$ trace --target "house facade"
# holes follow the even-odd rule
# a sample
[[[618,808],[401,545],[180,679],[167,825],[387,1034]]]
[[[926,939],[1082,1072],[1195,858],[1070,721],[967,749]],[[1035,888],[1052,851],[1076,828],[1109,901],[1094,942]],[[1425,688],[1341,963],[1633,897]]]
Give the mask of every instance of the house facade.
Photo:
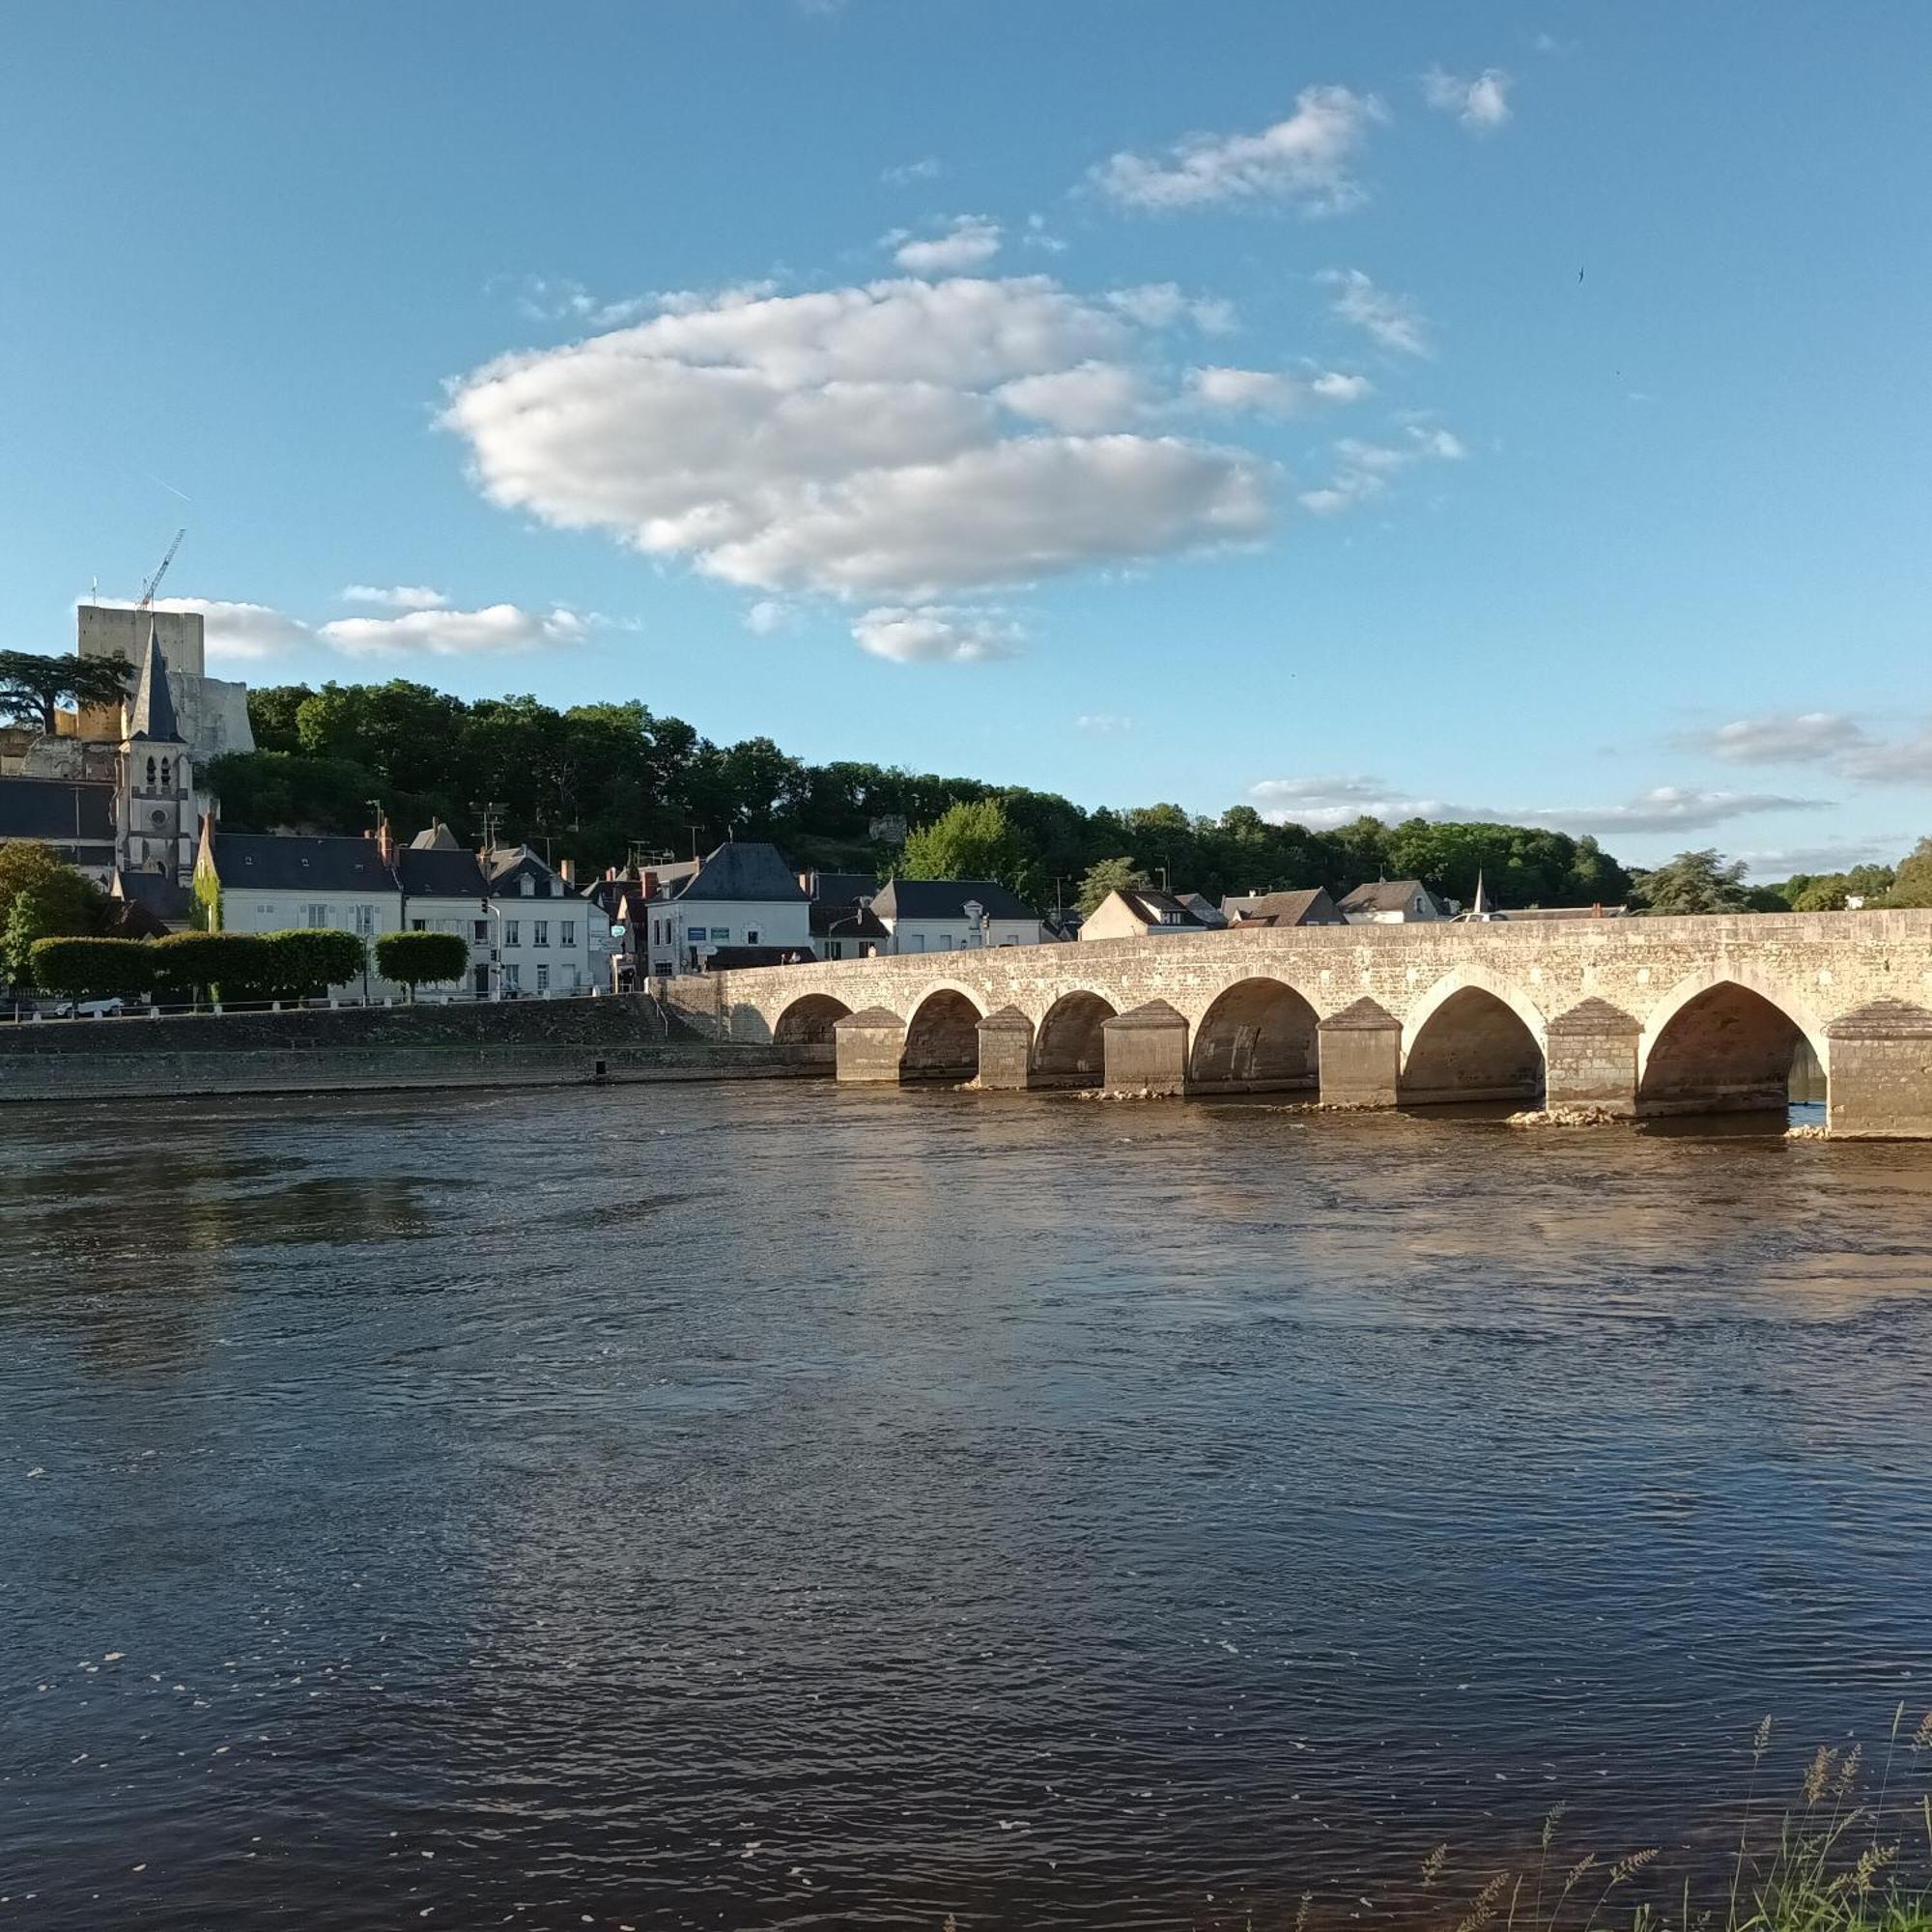
[[[642,943],[651,975],[668,977],[705,971],[714,954],[726,952],[737,963],[748,963],[744,953],[812,954],[809,896],[777,847],[760,841],[731,841],[720,846],[694,867],[666,868],[652,896],[643,904],[649,929]]]
[[[1450,919],[1453,910],[1418,880],[1410,879],[1360,885],[1339,900],[1339,910],[1348,923],[1435,923]]]
[[[1217,916],[1211,921],[1194,908],[1195,895],[1178,895],[1153,890],[1128,888],[1113,892],[1082,921],[1078,936],[1082,942],[1133,937],[1198,934],[1218,928],[1223,922]]]
[[[889,936],[892,954],[939,952],[969,949],[1039,945],[1045,934],[1038,913],[1006,887],[992,880],[894,880],[888,882],[871,901],[870,912]]]
[[[1325,888],[1311,889],[1224,897],[1221,910],[1232,923],[1276,926],[1340,925],[1348,923]]]

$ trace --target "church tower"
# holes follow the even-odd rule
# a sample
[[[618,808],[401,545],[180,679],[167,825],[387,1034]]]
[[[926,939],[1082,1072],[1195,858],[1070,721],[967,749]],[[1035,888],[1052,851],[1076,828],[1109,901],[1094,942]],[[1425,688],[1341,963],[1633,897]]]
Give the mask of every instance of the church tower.
[[[121,751],[117,819],[117,865],[125,871],[157,872],[185,886],[191,881],[195,860],[196,820],[187,746],[179,725],[157,637],[152,622],[134,696],[128,707]]]

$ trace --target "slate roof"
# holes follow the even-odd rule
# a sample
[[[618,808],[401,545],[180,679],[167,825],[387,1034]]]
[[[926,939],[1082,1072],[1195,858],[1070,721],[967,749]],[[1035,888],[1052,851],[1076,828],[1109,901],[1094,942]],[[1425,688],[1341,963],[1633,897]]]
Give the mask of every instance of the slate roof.
[[[1356,887],[1340,901],[1339,908],[1343,913],[1406,912],[1418,893],[1432,903],[1439,916],[1447,913],[1439,899],[1416,879],[1380,881]]]
[[[791,867],[774,845],[757,841],[731,841],[718,847],[703,861],[696,873],[675,886],[668,895],[684,902],[752,901],[796,903],[808,898]]]
[[[1037,923],[1039,915],[1009,889],[991,880],[923,880],[893,879],[875,896],[872,909],[881,920],[965,920],[964,903],[977,900],[990,920],[1013,920]]]
[[[1319,888],[1250,895],[1224,900],[1224,909],[1236,916],[1239,923],[1289,926],[1346,923],[1341,913],[1324,889]]]
[[[383,863],[376,839],[363,837],[307,836],[213,833],[208,840],[216,875],[222,886],[242,889],[377,893],[396,891],[396,878]]]
[[[810,874],[811,896],[818,902],[850,905],[862,897],[869,898],[875,896],[880,889],[874,874],[821,871],[814,870]]]
[[[418,835],[418,838],[397,851],[395,870],[404,892],[412,896],[481,899],[486,894],[485,876],[474,854],[457,845],[452,838],[448,844],[424,845],[420,840],[429,835]]]
[[[191,919],[192,903],[188,890],[171,876],[150,871],[117,869],[114,875],[113,895],[164,924],[185,924]]]
[[[148,642],[130,713],[128,739],[183,743],[156,629],[151,619]]]
[[[892,935],[875,914],[853,903],[831,903],[820,901],[811,904],[809,910],[809,929],[813,937],[865,940],[884,944]]]
[[[113,842],[115,836],[113,817],[114,788],[110,785],[31,778],[0,777],[0,838],[42,840],[60,843]]]

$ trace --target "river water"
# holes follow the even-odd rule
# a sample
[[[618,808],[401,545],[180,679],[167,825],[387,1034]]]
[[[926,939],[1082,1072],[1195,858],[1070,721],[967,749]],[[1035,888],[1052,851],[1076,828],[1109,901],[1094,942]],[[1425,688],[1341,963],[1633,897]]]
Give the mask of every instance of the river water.
[[[1897,1701],[1932,1702],[1932,1150],[1702,1133],[1520,1132],[1488,1122],[778,1085],[13,1110],[0,1117],[0,1927],[836,1927],[1277,1925],[1311,1887],[1329,1921],[1399,1909],[1423,1853],[1446,1839],[1482,1873],[1518,1853],[1560,1798],[1563,1848],[1706,1838],[1744,1779],[1758,1717],[1780,1719],[1766,1776],[1782,1781],[1818,1739],[1882,1738]]]

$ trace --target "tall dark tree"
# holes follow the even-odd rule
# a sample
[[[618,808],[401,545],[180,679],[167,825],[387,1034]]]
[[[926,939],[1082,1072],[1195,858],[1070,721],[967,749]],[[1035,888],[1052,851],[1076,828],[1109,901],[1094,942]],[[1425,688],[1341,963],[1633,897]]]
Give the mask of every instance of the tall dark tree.
[[[120,704],[133,676],[131,668],[123,657],[44,656],[19,651],[0,652],[0,714],[16,723],[34,724],[49,738],[56,733],[56,713],[64,703],[85,707]]]

